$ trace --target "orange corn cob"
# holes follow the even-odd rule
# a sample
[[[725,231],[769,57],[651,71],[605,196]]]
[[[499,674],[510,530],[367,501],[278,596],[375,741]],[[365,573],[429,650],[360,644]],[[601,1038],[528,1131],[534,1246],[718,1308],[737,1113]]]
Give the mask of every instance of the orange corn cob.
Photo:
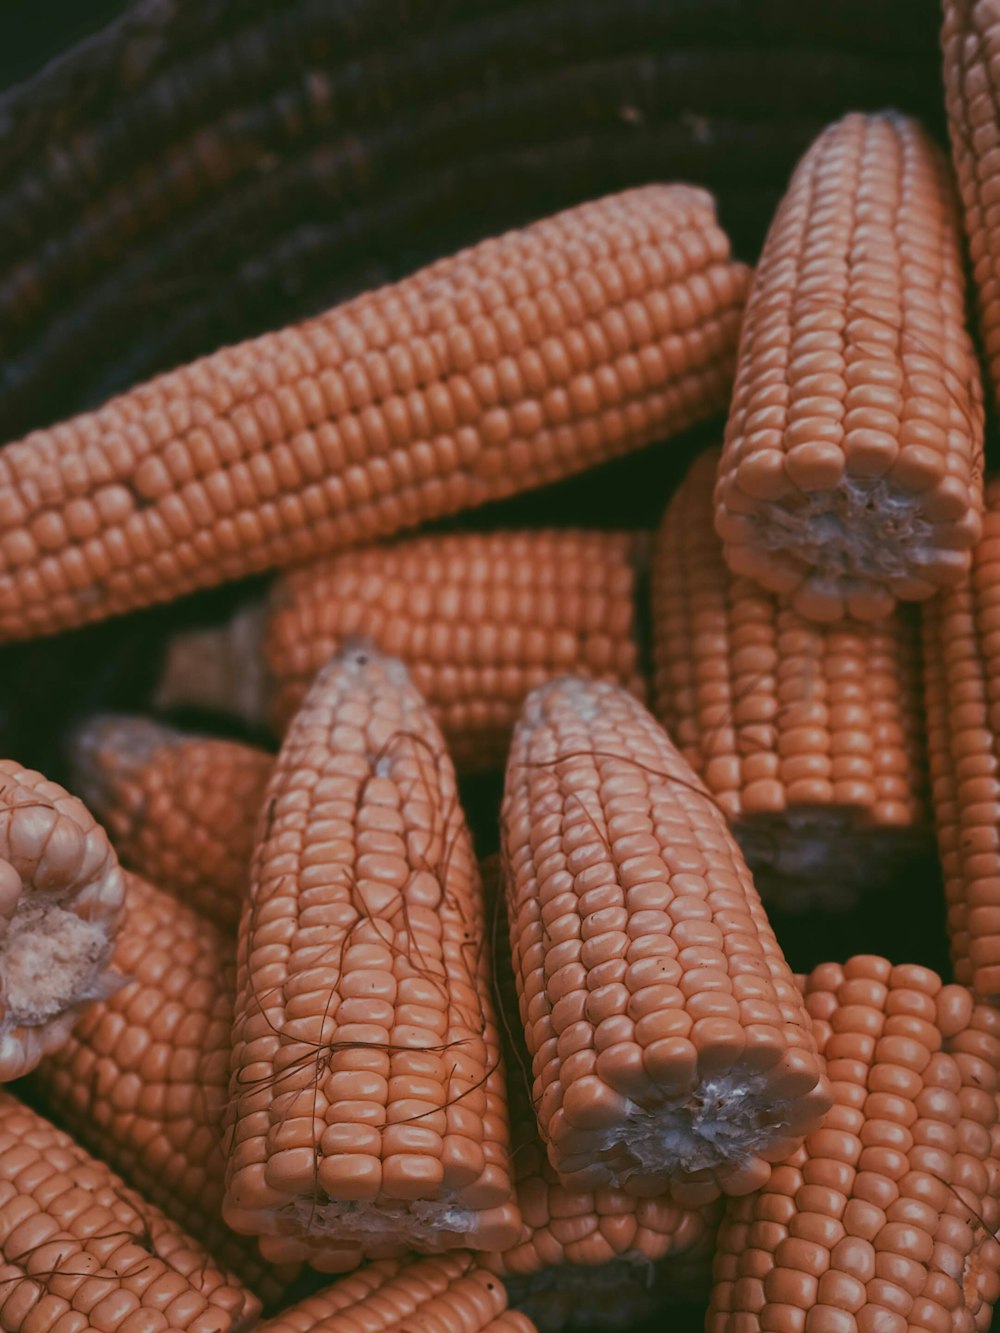
[[[967,988],[942,985],[936,974],[917,966],[895,966],[878,957],[855,957],[845,965],[825,964],[810,974],[807,1002],[820,1027],[835,1101],[825,1126],[774,1171],[766,1188],[754,1196],[729,1201],[719,1240],[707,1333],[737,1333],[742,1330],[841,1333],[968,1333],[989,1328],[991,1307],[1000,1292],[1000,1248],[993,1234],[1000,1220],[1000,1130],[997,1113],[1000,1013],[974,1003]]]
[[[126,916],[117,940],[114,963],[129,982],[109,999],[89,1006],[71,1035],[37,1067],[33,1081],[56,1116],[87,1147],[252,1286],[270,1305],[296,1276],[292,1271],[268,1271],[255,1245],[227,1230],[221,1215],[225,1168],[222,1138],[227,1095],[231,1021],[235,986],[235,947],[225,935],[189,907],[133,875],[128,875]]]
[[[747,308],[716,496],[716,524],[730,569],[790,598],[801,615],[821,620],[882,618],[897,600],[924,600],[962,578],[981,530],[983,432],[982,391],[974,348],[965,325],[964,286],[959,221],[947,161],[916,123],[895,113],[848,116],[824,131],[800,162],[767,237]]]
[[[305,323],[228,348],[130,391],[98,410],[5,447],[0,460],[0,641],[54,632],[276,566],[291,564],[558,479],[681,429],[723,408],[728,395],[748,270],[732,262],[708,192],[690,187],[647,186],[590,203],[481,244]]]
[[[8,1333],[228,1333],[251,1328],[261,1307],[254,1297],[182,1231],[67,1136],[6,1092],[0,1092],[0,1328]]]
[[[341,555],[289,573],[276,583],[263,639],[263,655],[273,688],[270,723],[281,732],[303,699],[313,676],[348,636],[364,633],[380,651],[402,658],[441,728],[456,766],[464,771],[502,768],[520,704],[532,687],[566,671],[617,681],[644,698],[636,637],[636,566],[644,540],[638,534],[589,531],[530,531],[426,537]]]
[[[746,1193],[767,1181],[771,1162],[784,1158],[820,1121],[830,1101],[802,1001],[723,814],[654,720],[632,696],[610,684],[567,678],[539,687],[525,702],[510,751],[502,812],[506,891],[514,965],[533,1076],[532,1097],[552,1165],[572,1190],[616,1188],[644,1198],[667,1192],[686,1207],[701,1206],[721,1193]]]
[[[359,1272],[310,1297],[261,1326],[258,1333],[345,1333],[356,1330],[366,1333],[494,1333],[534,1333],[534,1326],[526,1316],[507,1310],[503,1284],[480,1266],[473,1254],[458,1252],[446,1255],[407,1260],[378,1260]]]
[[[983,540],[976,549],[972,573],[964,583],[923,608],[925,694],[933,803],[947,902],[947,925],[955,977],[984,997],[1000,998],[1000,800],[996,777],[1000,752],[1000,647],[997,636],[1000,577],[1000,478],[987,485]]]
[[[223,626],[182,631],[170,641],[156,699],[160,707],[192,706],[236,714],[254,725],[269,725],[280,735],[303,700],[313,677],[345,639],[361,633],[381,650],[403,660],[441,728],[457,768],[464,772],[501,769],[519,706],[532,687],[565,670],[617,681],[644,698],[637,639],[637,574],[646,554],[646,534],[575,530],[540,530],[427,536],[346,552],[290,571],[275,581],[267,604],[243,607]]]
[[[92,718],[76,732],[72,746],[74,787],[106,826],[124,865],[183,900],[227,930],[235,931],[248,882],[257,818],[275,757],[262,749],[232,741],[191,735],[142,717],[106,715]]]
[[[124,885],[118,861],[106,835],[80,801],[41,774],[9,760],[0,760],[0,1082],[20,1077],[66,1038],[84,1002],[108,993],[117,984],[107,970],[124,899]]]
[[[655,710],[658,718],[729,818],[765,902],[793,910],[818,906],[851,907],[860,892],[887,882],[898,867],[922,845],[923,797],[926,783],[918,634],[914,620],[898,610],[876,622],[843,621],[831,626],[815,625],[747,579],[729,573],[712,522],[712,495],[719,452],[712,450],[698,457],[668,507],[656,541],[652,576]]]
[[[996,402],[1000,402],[1000,216],[997,209],[996,167],[1000,158],[1000,138],[996,64],[1000,49],[1000,11],[992,0],[943,0],[944,21],[941,34],[946,105],[953,163],[962,202],[984,351]]]
[[[542,1333],[577,1328],[630,1328],[677,1294],[696,1290],[700,1300],[708,1290],[714,1234],[721,1209],[717,1202],[698,1210],[683,1209],[668,1198],[637,1199],[616,1188],[571,1192],[560,1183],[540,1140],[530,1091],[529,1058],[519,1017],[507,919],[501,896],[499,856],[482,863],[482,873],[491,922],[498,1010],[502,1016],[518,1202],[524,1226],[519,1241],[502,1255],[482,1256],[486,1266],[503,1276],[512,1301],[530,1314]]]
[[[273,1238],[272,1257],[311,1258],[336,1243],[363,1244],[369,1253],[400,1244],[429,1252],[468,1245],[502,1251],[520,1234],[508,1156],[507,1113],[492,1004],[478,870],[441,736],[401,663],[354,645],[348,645],[319,675],[287,734],[266,795],[250,890],[241,920],[231,1086],[232,1110],[225,1218],[234,1229]]]

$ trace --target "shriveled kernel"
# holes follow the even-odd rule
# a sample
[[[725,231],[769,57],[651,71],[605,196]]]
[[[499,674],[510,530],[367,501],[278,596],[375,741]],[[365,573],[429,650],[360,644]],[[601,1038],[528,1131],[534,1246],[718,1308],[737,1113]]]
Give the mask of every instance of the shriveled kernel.
[[[852,113],[825,130],[802,158],[768,232],[748,303],[715,497],[715,523],[730,571],[788,599],[797,612],[811,621],[882,620],[897,601],[924,601],[963,579],[982,528],[983,404],[977,359],[965,323],[963,270],[958,212],[946,159],[917,123],[893,111],[870,115]]]

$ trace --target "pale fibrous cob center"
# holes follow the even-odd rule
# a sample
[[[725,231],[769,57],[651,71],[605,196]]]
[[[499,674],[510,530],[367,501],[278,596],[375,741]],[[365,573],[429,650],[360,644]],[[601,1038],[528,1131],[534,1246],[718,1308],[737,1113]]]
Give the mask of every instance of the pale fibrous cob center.
[[[6,1007],[3,1026],[40,1025],[83,1001],[103,997],[114,983],[104,975],[110,947],[106,928],[101,923],[86,921],[52,901],[37,901],[26,895],[20,901],[0,943],[0,1000]],[[10,863],[0,862],[0,880],[6,878]]]
[[[0,761],[0,1082],[27,1074],[44,1054],[64,1041],[85,1002],[110,995],[120,983],[109,964],[125,898],[123,876],[107,836],[80,801],[39,773],[9,761]]]

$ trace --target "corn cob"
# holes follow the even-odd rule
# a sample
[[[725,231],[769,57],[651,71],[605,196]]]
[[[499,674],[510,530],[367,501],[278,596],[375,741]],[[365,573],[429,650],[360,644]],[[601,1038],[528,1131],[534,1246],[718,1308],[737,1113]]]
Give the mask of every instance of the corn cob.
[[[502,810],[503,854],[513,959],[533,1076],[532,1097],[551,1164],[572,1190],[616,1188],[641,1198],[668,1192],[681,1205],[697,1208],[723,1193],[745,1193],[766,1183],[773,1161],[782,1160],[821,1120],[830,1100],[801,999],[723,814],[651,716],[633,697],[611,684],[567,678],[539,687],[527,699],[511,745]]]
[[[252,1327],[260,1307],[255,1298],[177,1227],[69,1138],[8,1093],[0,1091],[0,1328],[10,1333],[231,1333]]]
[[[716,409],[725,398],[748,271],[728,259],[728,241],[715,224],[711,196],[695,188],[652,186],[603,199],[464,252],[308,323],[231,348],[139,387],[96,412],[8,446],[0,454],[0,517],[8,530],[0,545],[0,640],[53,632],[380,535],[556,479],[688,425]]]
[[[996,636],[996,599],[998,556],[1000,552],[1000,478],[987,485],[983,538],[977,548],[970,578],[923,608],[925,699],[930,757],[932,797],[947,904],[947,926],[955,978],[985,997],[1000,997],[1000,844],[997,837],[998,801],[995,776],[1000,755],[1000,715],[997,711],[1000,676]]]
[[[641,534],[550,530],[422,537],[345,553],[288,572],[274,583],[267,612],[254,605],[239,611],[225,627],[180,632],[170,643],[158,691],[159,706],[193,705],[225,712],[231,700],[244,720],[283,732],[304,698],[314,675],[347,638],[363,633],[380,651],[401,657],[441,728],[456,766],[464,772],[502,767],[519,706],[532,687],[565,670],[615,680],[644,698],[645,686],[638,663],[636,577],[646,544]]]
[[[981,531],[983,411],[978,365],[964,321],[964,290],[958,219],[946,160],[915,122],[887,112],[876,116],[849,115],[823,133],[800,162],[765,243],[742,330],[737,375],[716,492],[716,525],[730,569],[786,596],[806,618],[881,618],[899,600],[924,600],[962,579]]]
[[[262,1263],[255,1245],[227,1230],[221,1216],[225,1169],[222,1136],[227,1095],[231,1021],[235,987],[235,947],[217,928],[188,907],[134,875],[127,875],[126,917],[118,936],[113,962],[129,982],[111,998],[89,1006],[71,1035],[41,1062],[32,1077],[48,1110],[86,1147],[123,1176],[126,1181],[247,1282],[269,1305],[277,1301],[297,1274],[290,1270],[275,1270]],[[347,1268],[361,1261],[356,1253]]]
[[[1000,1221],[996,1185],[1000,1164],[1000,1132],[997,1109],[1000,1015],[959,986],[943,986],[937,974],[918,966],[895,966],[878,957],[854,957],[846,965],[824,964],[810,975],[807,1002],[821,1032],[835,1103],[825,1126],[774,1171],[766,1188],[753,1197],[730,1200],[719,1240],[707,1333],[746,1329],[875,1333],[988,1329],[992,1304],[1000,1293],[995,1229]]]
[[[994,179],[1000,135],[997,128],[998,104],[995,70],[1000,44],[1000,12],[991,0],[943,0],[944,23],[941,31],[946,105],[953,163],[963,209],[983,346],[995,403],[1000,403],[1000,286],[997,274],[1000,238]]]
[[[501,894],[499,857],[493,856],[481,866],[491,925],[497,1007],[502,1019],[517,1193],[523,1224],[520,1240],[502,1255],[483,1255],[483,1264],[503,1277],[512,1303],[525,1310],[543,1333],[573,1329],[630,1328],[672,1298],[694,1292],[702,1300],[709,1285],[712,1243],[721,1208],[716,1203],[695,1211],[681,1208],[668,1198],[638,1199],[609,1188],[573,1193],[564,1188],[550,1165],[538,1133],[527,1072],[530,1063],[519,1018],[507,919]]]
[[[915,623],[899,611],[878,622],[845,621],[832,626],[809,623],[788,605],[726,569],[712,521],[712,495],[719,454],[714,449],[699,456],[669,505],[657,536],[653,564],[654,701],[657,717],[730,820],[764,902],[792,911],[819,906],[851,908],[859,893],[889,881],[894,871],[921,846],[925,768],[918,637]]]
[[[458,1251],[444,1256],[404,1260],[379,1260],[357,1273],[308,1298],[262,1325],[258,1333],[339,1333],[363,1329],[365,1333],[447,1333],[532,1333],[535,1327],[526,1316],[507,1310],[503,1284],[480,1266],[475,1255]]]
[[[349,643],[317,678],[286,737],[267,791],[239,937],[237,998],[234,1018],[226,1221],[238,1231],[271,1237],[271,1257],[314,1258],[335,1243],[362,1244],[374,1256],[400,1244],[431,1252],[468,1245],[502,1251],[521,1231],[508,1159],[507,1113],[489,981],[478,870],[455,790],[454,772],[438,731],[400,663]]]
[[[0,1083],[20,1077],[66,1038],[84,1003],[113,991],[117,983],[108,969],[124,899],[124,885],[118,861],[106,835],[82,804],[58,785],[10,760],[0,760]]]
[[[106,827],[125,866],[183,900],[225,930],[235,932],[248,882],[257,818],[275,758],[265,750],[233,741],[191,735],[142,717],[103,715],[88,720],[75,734],[72,747],[73,785]]]

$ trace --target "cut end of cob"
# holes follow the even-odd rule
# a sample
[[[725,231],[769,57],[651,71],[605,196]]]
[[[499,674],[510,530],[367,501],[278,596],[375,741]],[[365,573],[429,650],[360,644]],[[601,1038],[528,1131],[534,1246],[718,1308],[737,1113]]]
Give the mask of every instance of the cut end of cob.
[[[630,1329],[656,1311],[662,1294],[655,1282],[655,1264],[639,1254],[622,1257],[600,1265],[561,1264],[545,1268],[529,1276],[511,1275],[504,1279],[510,1303],[526,1314],[541,1333],[563,1333],[567,1330],[601,1330]]]
[[[716,495],[716,526],[730,569],[789,599],[796,612],[818,621],[880,619],[899,601],[925,601],[963,578],[981,532],[983,439],[982,390],[975,350],[965,325],[964,278],[957,210],[947,160],[917,123],[895,112],[848,115],[821,133],[800,162],[769,231],[748,301]]]
[[[124,900],[124,881],[117,859],[104,831],[79,801],[40,774],[8,761],[0,761],[0,1082],[23,1076],[67,1036],[83,1003],[112,994],[119,983],[109,967]]]
[[[721,1167],[749,1169],[755,1175],[756,1160],[786,1128],[793,1108],[793,1101],[775,1099],[766,1075],[741,1071],[722,1076],[701,1078],[691,1093],[654,1109],[631,1103],[626,1108],[621,1125],[607,1135],[599,1153],[611,1175],[611,1187],[621,1187],[648,1175],[714,1173]]]
[[[781,812],[757,814],[734,823],[734,834],[753,873],[755,885],[766,903],[786,912],[851,909],[868,890],[887,884],[901,865],[926,847],[923,832],[910,827],[873,827],[868,812],[860,808],[820,806],[789,808]]]
[[[53,903],[21,898],[0,947],[0,968],[6,1012],[3,1022],[5,1028],[41,1025],[83,1001],[105,997],[115,984],[104,972],[111,946],[105,925],[87,921]],[[0,875],[10,868],[8,863],[1,863]]]
[[[832,489],[804,493],[794,505],[762,502],[752,518],[755,529],[754,549],[729,550],[731,565],[776,592],[787,591],[788,577],[797,578],[805,567],[810,573],[791,594],[794,609],[817,620],[842,618],[847,605],[858,619],[877,619],[891,611],[895,595],[920,599],[928,594],[921,586],[920,569],[952,565],[955,553],[934,543],[935,529],[922,513],[920,496],[905,494],[885,480],[870,481],[846,476]],[[929,572],[928,590],[935,586],[935,575]]]
[[[492,1250],[488,1216],[461,1205],[454,1197],[432,1200],[359,1202],[339,1200],[317,1203],[301,1197],[289,1204],[283,1213],[298,1229],[307,1232],[313,1244],[325,1237],[338,1241],[355,1242],[363,1247],[382,1251],[402,1247],[433,1251],[445,1243],[452,1245],[473,1244]]]

